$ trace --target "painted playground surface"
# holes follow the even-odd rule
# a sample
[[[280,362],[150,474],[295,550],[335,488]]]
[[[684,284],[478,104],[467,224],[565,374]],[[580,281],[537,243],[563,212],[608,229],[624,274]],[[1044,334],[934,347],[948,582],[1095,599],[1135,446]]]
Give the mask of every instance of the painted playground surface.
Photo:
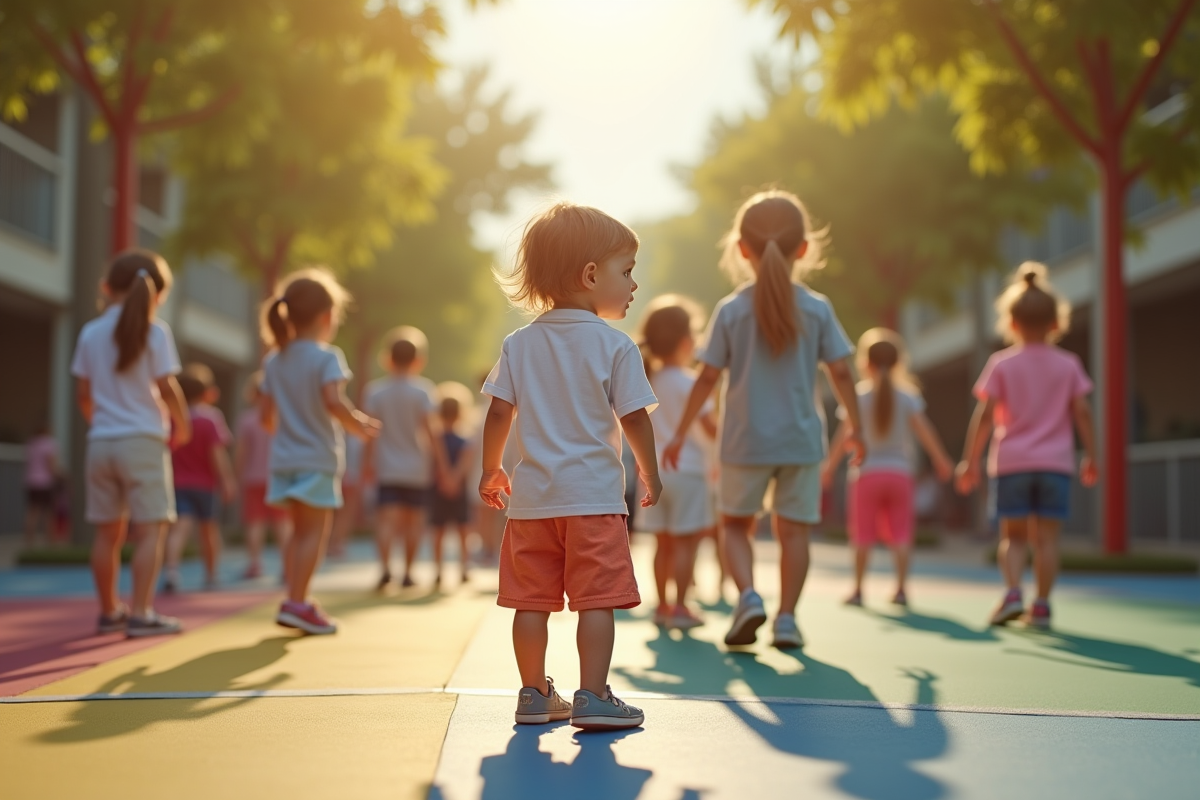
[[[620,613],[612,689],[647,712],[645,728],[619,733],[580,734],[566,724],[518,728],[511,722],[518,677],[508,641],[511,613],[494,606],[495,573],[480,571],[461,587],[451,567],[443,592],[420,588],[382,595],[370,591],[377,573],[364,555],[325,567],[315,593],[343,625],[336,637],[303,638],[272,625],[277,596],[269,581],[165,599],[162,610],[183,615],[189,630],[175,639],[135,642],[92,635],[93,606],[86,572],[70,569],[0,572],[0,792],[3,798],[239,798],[243,797],[356,798],[687,800],[718,798],[1196,798],[1200,782],[1200,578],[1067,578],[1056,597],[1054,633],[989,628],[983,623],[999,592],[992,570],[919,558],[908,612],[886,604],[891,589],[886,571],[873,572],[864,609],[841,606],[848,587],[845,549],[819,544],[799,615],[808,646],[784,653],[763,644],[732,653],[720,644],[731,608],[723,603],[704,605],[707,624],[688,635],[660,631],[648,620],[649,606]],[[571,614],[552,617],[550,672],[568,697],[577,677]],[[771,608],[774,549],[763,544],[760,585]],[[701,601],[715,597],[715,575],[708,569],[699,578]],[[649,549],[634,550],[647,596]]]

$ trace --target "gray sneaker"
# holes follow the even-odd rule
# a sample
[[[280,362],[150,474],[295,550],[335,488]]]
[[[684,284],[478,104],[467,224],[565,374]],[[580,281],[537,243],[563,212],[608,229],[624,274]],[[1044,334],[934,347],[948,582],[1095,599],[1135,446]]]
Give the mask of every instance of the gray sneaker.
[[[724,640],[726,645],[750,645],[756,641],[756,630],[766,621],[767,617],[761,596],[752,589],[748,589],[740,598],[733,617],[733,622]]]
[[[549,690],[548,695],[543,695],[536,688],[524,687],[520,690],[518,698],[518,708],[515,714],[515,721],[519,724],[541,724],[569,719],[572,714],[571,705],[556,692],[552,678],[546,677]]]
[[[611,730],[638,727],[644,723],[644,714],[641,709],[629,705],[614,696],[610,687],[606,686],[607,699],[603,699],[591,692],[582,689],[575,692],[571,717],[571,725],[584,730]]]
[[[791,614],[781,614],[776,618],[773,628],[773,638],[772,645],[779,649],[794,649],[803,647],[804,641],[796,622],[795,616]]]
[[[122,632],[126,632],[128,621],[128,612],[127,608],[123,606],[119,606],[113,614],[109,615],[102,614],[98,616],[97,629],[97,635],[103,635]]]
[[[182,626],[179,619],[151,612],[149,617],[141,618],[130,616],[126,628],[126,634],[128,638],[136,638],[175,634],[181,632]]]

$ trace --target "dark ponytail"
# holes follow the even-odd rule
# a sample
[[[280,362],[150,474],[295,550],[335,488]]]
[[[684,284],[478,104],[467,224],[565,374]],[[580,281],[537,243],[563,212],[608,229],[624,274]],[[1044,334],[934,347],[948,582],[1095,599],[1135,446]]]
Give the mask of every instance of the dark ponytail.
[[[294,338],[294,332],[286,316],[287,302],[285,297],[281,296],[268,300],[265,308],[263,329],[262,333],[264,341],[269,345],[281,350]]]
[[[340,322],[345,309],[351,299],[349,293],[342,287],[328,270],[317,268],[308,268],[289,275],[278,289],[276,296],[266,301],[262,306],[260,332],[264,343],[281,351],[326,312],[332,312],[335,321]]]
[[[135,363],[145,351],[156,308],[157,298],[170,288],[172,281],[171,271],[165,260],[158,254],[147,250],[136,249],[123,252],[114,257],[107,269],[105,283],[112,297],[121,299],[122,309],[113,335],[118,350],[117,371],[123,372]]]

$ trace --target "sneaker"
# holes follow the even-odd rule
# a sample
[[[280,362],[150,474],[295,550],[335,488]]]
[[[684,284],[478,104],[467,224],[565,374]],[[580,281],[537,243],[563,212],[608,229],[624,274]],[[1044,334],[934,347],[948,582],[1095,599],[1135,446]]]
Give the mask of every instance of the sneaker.
[[[857,607],[861,607],[863,604],[863,598],[861,592],[856,591],[844,600],[844,605]]]
[[[669,604],[661,603],[656,607],[653,617],[654,624],[660,627],[667,627],[672,616],[672,608]]]
[[[376,587],[377,591],[383,591],[392,580],[392,575],[388,572],[383,572],[379,579]]]
[[[1051,610],[1048,601],[1040,599],[1034,601],[1029,612],[1021,617],[1022,622],[1029,627],[1040,630],[1049,630],[1051,626]]]
[[[796,622],[795,616],[791,614],[779,614],[773,626],[773,637],[772,646],[779,649],[796,649],[804,646],[804,641]]]
[[[544,695],[536,688],[524,687],[520,690],[518,698],[518,708],[515,714],[516,724],[544,724],[554,721],[568,720],[572,715],[572,707],[555,689],[552,677],[547,677],[548,694]]]
[[[327,616],[313,603],[299,603],[291,601],[284,601],[281,606],[276,618],[277,624],[286,627],[295,628],[311,635],[329,635],[337,632],[337,624]]]
[[[1006,593],[1004,598],[991,617],[990,624],[996,626],[1001,626],[1020,617],[1024,611],[1024,607],[1020,589],[1012,589]]]
[[[638,727],[644,723],[644,714],[641,709],[628,705],[613,695],[610,687],[606,686],[607,698],[603,699],[591,692],[582,689],[575,692],[572,711],[570,718],[572,726],[585,730],[611,730]]]
[[[143,618],[129,616],[126,630],[127,638],[137,638],[175,634],[183,631],[180,619],[151,612],[150,616]]]
[[[898,590],[893,597],[891,603],[898,606],[907,607],[908,603],[906,593],[902,590]]]
[[[162,589],[163,593],[168,594],[173,594],[177,592],[180,584],[180,577],[177,571],[172,570],[165,572]]]
[[[401,586],[404,588],[410,588],[415,586],[415,582],[410,575],[406,574],[402,577]]]
[[[724,639],[725,645],[750,645],[756,641],[756,630],[766,621],[767,617],[761,596],[752,589],[748,589],[742,593],[735,611],[732,624]]]
[[[97,627],[97,635],[104,635],[126,631],[128,622],[128,611],[125,606],[120,606],[110,615],[100,614],[98,618]]]
[[[684,605],[678,605],[674,607],[666,626],[680,630],[688,630],[700,627],[704,624],[703,619]]]

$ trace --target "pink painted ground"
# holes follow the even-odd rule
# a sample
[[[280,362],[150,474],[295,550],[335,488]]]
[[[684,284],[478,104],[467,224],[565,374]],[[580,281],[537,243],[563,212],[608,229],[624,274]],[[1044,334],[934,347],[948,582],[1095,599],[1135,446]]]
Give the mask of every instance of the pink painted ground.
[[[14,696],[77,673],[117,657],[162,643],[164,638],[126,639],[123,634],[100,636],[95,634],[96,604],[93,598],[40,599],[0,601],[0,696]],[[158,597],[155,605],[160,612],[182,618],[186,631],[215,621],[266,600],[271,594],[264,592],[217,592]]]

